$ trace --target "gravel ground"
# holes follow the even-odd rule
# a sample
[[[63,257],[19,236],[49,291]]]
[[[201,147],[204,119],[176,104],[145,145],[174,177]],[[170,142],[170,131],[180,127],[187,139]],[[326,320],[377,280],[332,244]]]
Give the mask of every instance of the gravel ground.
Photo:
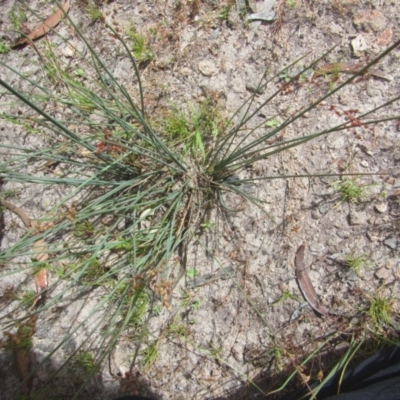
[[[196,283],[187,278],[181,280],[172,297],[171,310],[164,309],[150,319],[147,344],[156,344],[158,354],[153,364],[146,368],[140,363],[129,371],[136,344],[129,335],[123,337],[91,383],[77,398],[107,399],[122,393],[150,394],[160,399],[199,399],[258,398],[252,382],[267,392],[333,333],[343,333],[320,353],[314,366],[301,372],[313,380],[320,371],[327,372],[333,360],[337,360],[352,335],[359,337],[368,331],[365,312],[371,298],[378,294],[391,297],[395,314],[399,312],[398,290],[399,266],[399,123],[391,122],[332,134],[258,162],[240,174],[240,178],[256,178],[286,174],[375,173],[358,177],[357,184],[369,187],[362,202],[343,202],[336,188],[338,177],[330,176],[256,181],[251,190],[264,201],[267,214],[231,194],[226,203],[242,211],[217,217],[217,224],[195,238],[188,251],[187,267],[199,271]],[[400,4],[396,0],[274,1],[274,22],[244,23],[233,5],[225,19],[220,18],[228,3],[212,1],[139,1],[98,2],[107,21],[122,31],[129,25],[148,35],[154,58],[141,69],[149,115],[173,102],[179,106],[213,96],[225,114],[230,115],[242,104],[267,68],[271,76],[301,57],[306,56],[287,71],[288,77],[335,45],[334,49],[319,65],[335,62],[364,64],[400,37]],[[383,77],[368,76],[348,86],[284,131],[284,140],[343,123],[347,110],[356,110],[358,115],[397,95],[400,81],[400,48],[396,49],[377,66]],[[89,298],[64,301],[38,315],[31,357],[33,365],[51,352],[60,339],[71,331],[74,324],[85,319],[101,293],[101,287],[92,292]],[[129,59],[123,55],[102,22],[90,23],[83,0],[72,3],[69,15],[80,27],[127,90],[134,90]],[[54,398],[71,398],[79,386],[80,370],[75,366],[47,381],[73,350],[88,341],[96,348],[97,340],[82,333],[71,336],[34,377],[33,388],[49,384]],[[335,83],[329,75],[295,85],[269,103],[255,119],[254,124],[269,120],[271,115],[282,120],[303,104],[347,77],[341,71]],[[19,190],[17,203],[37,218],[65,193],[43,191],[40,186],[5,183],[1,190]],[[19,303],[7,297],[9,287],[19,291],[35,288],[32,279],[22,272],[8,276],[6,264],[0,282],[3,329],[10,329],[7,321],[21,317]],[[311,280],[322,304],[330,311],[322,318],[305,303],[295,279],[294,255],[303,242],[306,246],[305,260]],[[0,55],[0,60],[29,75],[38,72],[37,54],[31,46]],[[4,349],[0,355],[0,398],[8,399],[19,379],[12,354]],[[8,143],[40,146],[41,135],[29,136],[20,128],[0,119],[0,138]],[[18,217],[5,210],[3,217],[4,230],[1,245],[4,249],[24,231]],[[16,38],[9,16],[14,2],[1,0],[0,27],[4,41]],[[52,33],[47,37],[55,46],[56,52],[78,68],[67,47]],[[274,80],[255,100],[260,104],[285,81],[283,76]],[[79,47],[80,42],[65,20],[56,30]],[[357,274],[345,265],[349,256],[363,256],[365,262]],[[49,3],[30,1],[29,6],[48,16]],[[1,66],[0,77],[17,87],[22,84]],[[395,103],[381,115],[399,114],[399,104]],[[230,267],[231,280],[221,273],[221,266]],[[13,106],[4,103],[0,108],[3,113]]]

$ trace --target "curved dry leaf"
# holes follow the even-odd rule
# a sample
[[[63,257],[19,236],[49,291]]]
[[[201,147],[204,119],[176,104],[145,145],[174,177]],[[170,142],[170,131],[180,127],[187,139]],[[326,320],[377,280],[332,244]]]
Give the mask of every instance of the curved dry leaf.
[[[8,209],[19,217],[26,227],[29,228],[32,226],[31,220],[21,208],[14,205],[4,200],[0,199],[0,206],[2,206]]]
[[[59,8],[50,16],[46,20],[41,23],[31,32],[26,37],[15,43],[12,47],[15,47],[20,45],[29,43],[31,39],[32,40],[38,39],[46,34],[52,29],[58,25],[68,11],[70,7],[70,0],[66,0],[64,4]]]
[[[37,296],[37,300],[36,301],[40,299],[41,297],[41,292],[45,290],[48,286],[48,280],[49,276],[48,271],[46,268],[41,268],[35,275],[34,280],[35,278],[35,283]]]
[[[37,296],[33,305],[34,306],[41,298],[41,292],[47,288],[48,284],[48,270],[45,268],[41,268],[34,276]],[[33,254],[32,258],[40,262],[45,262],[49,259],[48,250],[47,244],[44,239],[40,239],[33,243]],[[21,208],[1,199],[0,200],[0,205],[8,209],[19,217],[27,228],[34,226],[31,220],[27,215]]]
[[[47,251],[47,246],[46,242],[42,239],[40,239],[34,243],[33,248],[33,253],[34,251],[33,258],[36,260],[40,262],[45,262],[47,261],[49,257]]]
[[[304,297],[311,307],[321,315],[327,315],[328,311],[318,300],[317,295],[312,284],[307,272],[304,262],[305,244],[302,244],[298,249],[295,256],[295,272],[298,283],[301,291]]]

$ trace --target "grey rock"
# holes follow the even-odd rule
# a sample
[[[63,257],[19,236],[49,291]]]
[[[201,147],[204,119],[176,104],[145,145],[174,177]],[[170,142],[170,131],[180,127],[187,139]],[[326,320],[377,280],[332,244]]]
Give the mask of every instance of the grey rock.
[[[357,281],[359,278],[357,274],[351,269],[342,269],[338,274],[339,278],[345,282],[347,282],[349,283]]]
[[[327,203],[323,204],[319,207],[319,212],[323,215],[327,213],[330,209],[330,205]]]
[[[316,253],[319,254],[324,252],[325,250],[325,246],[321,243],[311,243],[309,247],[309,248],[312,253]]]
[[[361,57],[363,54],[368,48],[367,42],[366,41],[363,35],[359,34],[356,38],[352,40],[351,44],[353,51],[354,56],[357,57]]]
[[[384,267],[379,269],[375,272],[375,275],[378,279],[385,280],[385,281],[390,279],[391,275],[391,271],[388,269]]]
[[[350,215],[350,224],[353,225],[361,225],[366,223],[367,221],[368,216],[366,212],[362,211],[361,212],[353,211]]]
[[[336,233],[340,238],[345,239],[349,237],[350,237],[350,232],[349,232],[345,230],[340,230]]]
[[[345,146],[346,142],[346,141],[345,137],[341,136],[335,136],[337,137],[333,137],[329,138],[329,141],[327,141],[328,148],[329,148],[333,150],[337,150],[341,149]]]
[[[333,253],[335,254],[328,255],[328,259],[330,259],[334,261],[338,261],[343,260],[343,254],[341,253]]]
[[[366,236],[367,234],[368,239],[372,242],[376,242],[380,240],[381,239],[379,233],[375,231],[367,231]]]
[[[318,210],[314,209],[313,211],[312,209],[311,215],[312,219],[315,219],[316,220],[320,218],[320,212]]]
[[[378,203],[380,204],[376,204],[375,207],[374,207],[377,212],[381,213],[385,213],[387,210],[387,204],[385,203]]]
[[[216,73],[217,71],[217,67],[214,62],[213,62],[210,60],[204,60],[199,63],[198,67],[201,73],[205,76],[210,76]]]
[[[337,24],[333,23],[329,26],[329,29],[331,33],[331,34],[335,35],[339,35],[343,30],[341,26]]]
[[[385,245],[392,249],[396,249],[398,245],[398,241],[396,237],[391,237],[387,239],[384,242]]]
[[[247,18],[250,21],[259,20],[268,21],[272,21],[275,19],[276,15],[274,11],[270,11],[268,12],[263,12],[250,14]]]

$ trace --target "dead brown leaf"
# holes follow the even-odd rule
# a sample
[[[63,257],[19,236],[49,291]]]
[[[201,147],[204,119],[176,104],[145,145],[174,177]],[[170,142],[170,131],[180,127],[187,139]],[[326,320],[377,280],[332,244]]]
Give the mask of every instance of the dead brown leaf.
[[[22,209],[4,200],[0,199],[0,205],[8,209],[12,212],[16,214],[21,220],[27,228],[31,228],[32,224],[30,219]]]
[[[317,380],[319,380],[321,382],[323,380],[324,376],[324,374],[322,370],[320,370],[317,374]]]
[[[48,260],[49,256],[47,252],[47,246],[46,242],[42,239],[40,239],[34,243],[33,248],[33,258],[38,261],[41,262],[45,262]]]
[[[24,38],[18,41],[11,46],[16,47],[25,44],[29,44],[30,41],[38,39],[46,34],[52,29],[58,25],[68,11],[70,7],[70,0],[66,0],[64,4],[59,8],[50,16],[46,20],[41,23],[30,33]]]
[[[41,268],[35,275],[34,280],[35,278],[35,283],[37,296],[37,300],[41,298],[41,292],[42,292],[47,288],[48,284],[48,276],[49,278],[48,270],[45,268]]]
[[[47,288],[48,284],[48,272],[46,268],[41,268],[36,274],[34,278],[35,282],[37,296],[33,306],[41,299],[41,292]],[[44,239],[40,239],[35,241],[33,245],[33,254],[32,258],[40,262],[46,262],[49,258],[48,249],[47,244]],[[19,217],[27,228],[31,228],[34,225],[31,220],[27,215],[21,208],[14,205],[6,201],[0,199],[0,205],[8,209]]]
[[[295,272],[298,283],[301,291],[303,295],[306,300],[315,311],[322,315],[327,315],[328,311],[318,300],[317,295],[313,287],[305,266],[304,262],[305,244],[302,244],[298,249],[295,256]]]

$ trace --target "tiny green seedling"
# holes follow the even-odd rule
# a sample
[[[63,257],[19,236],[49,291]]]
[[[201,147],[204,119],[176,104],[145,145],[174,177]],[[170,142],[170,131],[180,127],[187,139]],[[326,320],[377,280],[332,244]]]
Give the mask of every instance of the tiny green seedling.
[[[197,105],[192,105],[187,108],[187,111],[183,111],[174,105],[165,114],[163,119],[160,123],[162,130],[171,144],[179,145],[183,145],[183,155],[193,154],[195,157],[205,159],[207,154],[208,144],[212,139],[217,137],[221,132],[225,125],[225,121],[218,110],[214,105],[212,100],[208,99]]]
[[[92,258],[88,260],[88,263],[82,274],[80,276],[82,283],[88,285],[96,285],[98,280],[102,279],[103,284],[107,279],[107,273],[108,269],[96,258]]]
[[[383,191],[379,193],[379,198],[383,200],[384,200],[386,199],[388,195],[387,192]]]
[[[340,192],[341,198],[341,202],[347,201],[350,203],[360,203],[368,197],[368,188],[372,185],[367,185],[361,186],[357,184],[356,180],[347,178],[340,181],[334,182],[333,187]]]
[[[179,337],[183,337],[187,336],[188,332],[188,330],[186,326],[181,323],[178,323],[172,322],[169,326],[166,333],[168,335],[175,335]]]
[[[135,307],[133,311],[130,308],[131,298],[126,298],[125,301],[127,308],[122,310],[122,314],[125,318],[127,313],[129,313],[129,322],[130,326],[135,327],[140,326],[142,322],[146,312],[148,311],[149,297],[147,293],[142,289],[134,289],[132,296],[135,302]]]
[[[187,277],[191,279],[193,279],[197,276],[199,275],[199,271],[196,269],[187,269],[186,274]]]
[[[201,300],[197,299],[193,300],[193,301],[190,306],[193,311],[197,311],[200,308],[201,304]]]
[[[287,0],[286,3],[288,7],[292,9],[296,7],[297,5],[297,4],[296,0]]]
[[[21,304],[23,308],[28,309],[33,306],[34,303],[37,295],[35,291],[31,290],[30,290],[26,292],[19,298]]]
[[[27,17],[25,12],[24,11],[21,6],[14,5],[11,9],[8,14],[8,16],[13,27],[16,31],[22,31],[23,27],[23,24],[27,21]]]
[[[78,69],[74,71],[74,75],[81,77],[83,77],[85,75],[85,71],[81,68],[78,68]]]
[[[5,190],[1,192],[0,193],[0,199],[6,200],[10,198],[16,198],[18,197],[20,192],[18,190],[12,189],[8,189],[10,190]]]
[[[375,297],[371,298],[367,312],[372,321],[374,326],[377,328],[381,327],[383,325],[390,324],[392,323],[391,316],[394,310],[393,307],[393,300],[389,298],[384,298],[380,295],[377,294]]]
[[[289,69],[287,68],[283,70],[281,74],[280,72],[279,78],[286,83],[290,82],[291,81],[291,77],[289,75]]]
[[[93,357],[91,353],[87,351],[76,353],[73,358],[73,363],[81,370],[83,374],[87,376],[91,375],[96,372],[99,368],[96,364]]]
[[[128,30],[128,34],[132,42],[132,46],[131,47],[133,55],[139,64],[144,63],[151,61],[154,57],[154,53],[148,45],[145,36],[139,33],[133,28]]]
[[[111,250],[116,251],[128,251],[128,252],[132,251],[133,247],[134,247],[132,242],[129,241],[124,239],[119,239],[112,248]]]
[[[190,136],[190,128],[189,117],[187,117],[185,113],[180,110],[175,106],[171,106],[171,110],[169,110],[166,114],[162,122],[161,123],[163,131],[172,139],[184,139]]]
[[[268,127],[272,128],[278,126],[280,123],[278,119],[272,119],[268,121],[265,124],[266,127]]]
[[[295,297],[289,290],[285,290],[277,300],[272,303],[273,305],[277,305],[282,303],[289,299],[295,299]]]
[[[272,357],[275,361],[277,367],[279,371],[283,371],[284,368],[282,354],[282,349],[279,347],[273,347],[269,352]]]
[[[227,4],[221,8],[218,18],[224,21],[228,21],[230,11],[232,7],[232,5],[233,4],[229,3]]]
[[[146,367],[150,367],[156,360],[158,355],[157,342],[151,344],[144,349],[141,353],[143,357],[143,365],[146,369]]]
[[[208,221],[201,224],[201,226],[203,229],[203,230],[207,231],[211,229],[212,227],[216,226],[216,224],[210,221]]]
[[[0,40],[0,54],[5,54],[9,52],[10,50],[10,48],[4,41]]]
[[[13,348],[26,349],[30,349],[32,346],[32,338],[34,331],[34,329],[28,323],[20,326],[14,336],[14,340],[13,340],[8,343],[8,347],[11,349]]]
[[[83,221],[75,224],[74,227],[74,233],[77,237],[82,238],[87,238],[91,237],[94,233],[95,229],[93,225],[89,222],[85,220]]]
[[[334,63],[332,69],[331,74],[331,78],[333,82],[337,80],[339,78],[340,74],[340,63]]]
[[[185,290],[185,291],[182,292],[182,296],[181,307],[184,308],[188,308],[188,307],[193,310],[197,310],[199,309],[201,305],[201,301],[199,299],[195,299],[193,295],[190,291]]]
[[[104,20],[104,16],[100,9],[94,4],[92,3],[86,7],[86,11],[92,23],[93,23],[99,20]]]
[[[370,262],[367,257],[366,255],[362,254],[356,257],[354,253],[352,253],[345,256],[345,264],[351,269],[358,275],[360,271],[363,267],[367,267],[370,266]]]
[[[211,357],[215,357],[222,353],[223,349],[222,347],[216,347],[212,342],[210,345],[209,354]]]

